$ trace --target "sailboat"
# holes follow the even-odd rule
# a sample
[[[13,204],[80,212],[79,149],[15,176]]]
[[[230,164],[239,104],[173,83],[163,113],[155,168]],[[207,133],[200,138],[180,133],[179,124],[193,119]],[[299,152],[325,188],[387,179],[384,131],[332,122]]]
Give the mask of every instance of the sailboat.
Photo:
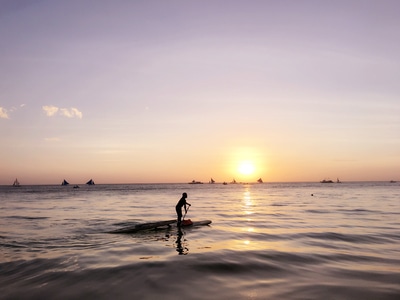
[[[20,183],[19,183],[18,179],[15,179],[14,184],[13,182],[13,187],[20,187]]]
[[[263,182],[262,178],[260,178],[256,181],[259,183],[263,183]]]
[[[216,183],[214,182],[216,181],[212,179],[214,178],[211,178],[209,183],[212,184]]]
[[[63,186],[68,185],[70,184],[64,179],[61,185]]]
[[[233,179],[231,183],[232,184],[236,184],[237,183],[235,179]]]
[[[88,185],[95,185],[94,181],[91,179],[87,182],[85,183]]]

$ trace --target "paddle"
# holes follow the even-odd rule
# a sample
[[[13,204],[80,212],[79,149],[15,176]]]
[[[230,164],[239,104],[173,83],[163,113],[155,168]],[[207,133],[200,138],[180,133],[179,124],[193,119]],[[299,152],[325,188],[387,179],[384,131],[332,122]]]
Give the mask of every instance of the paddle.
[[[182,219],[182,223],[186,215],[188,210],[189,210],[190,206],[189,205],[187,209],[185,209],[185,213]]]
[[[187,226],[192,225],[193,223],[190,219],[186,220],[184,220],[185,216],[186,216],[187,212],[189,209],[189,208],[185,211],[185,215],[183,217],[182,221],[182,225]],[[189,206],[190,208],[190,205]]]

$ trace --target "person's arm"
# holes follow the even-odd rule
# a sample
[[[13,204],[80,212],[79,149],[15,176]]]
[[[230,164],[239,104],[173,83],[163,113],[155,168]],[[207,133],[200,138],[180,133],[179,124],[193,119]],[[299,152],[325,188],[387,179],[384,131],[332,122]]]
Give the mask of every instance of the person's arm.
[[[191,206],[191,204],[187,202],[186,202],[184,206],[186,214],[187,212],[188,209],[187,206]]]

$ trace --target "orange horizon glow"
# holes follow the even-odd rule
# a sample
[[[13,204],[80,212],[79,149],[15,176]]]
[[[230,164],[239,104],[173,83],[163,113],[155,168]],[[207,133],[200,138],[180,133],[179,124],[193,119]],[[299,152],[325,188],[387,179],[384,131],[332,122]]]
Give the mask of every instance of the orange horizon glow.
[[[268,164],[265,156],[259,155],[255,148],[238,148],[222,160],[210,160],[198,165],[198,161],[181,161],[182,167],[172,163],[183,159],[171,159],[171,163],[166,163],[162,161],[153,161],[153,164],[141,163],[131,163],[127,158],[127,163],[120,163],[116,161],[112,163],[102,162],[85,163],[80,161],[73,164],[64,164],[60,162],[54,169],[46,167],[35,161],[23,163],[23,158],[16,169],[13,162],[5,161],[0,176],[0,185],[11,185],[17,177],[21,185],[40,184],[60,184],[65,179],[72,184],[83,184],[92,178],[96,184],[163,183],[187,183],[194,180],[206,183],[212,178],[218,183],[225,182],[229,183],[234,179],[239,183],[256,183],[260,177],[265,182],[318,182],[323,179],[328,178],[335,180],[339,178],[342,182],[351,181],[382,181],[399,180],[394,169],[392,173],[386,171],[390,168],[380,167],[375,169],[356,164],[351,169],[346,162],[333,164],[313,164],[307,161],[301,161],[297,162],[268,158]],[[87,166],[81,169],[81,164]]]

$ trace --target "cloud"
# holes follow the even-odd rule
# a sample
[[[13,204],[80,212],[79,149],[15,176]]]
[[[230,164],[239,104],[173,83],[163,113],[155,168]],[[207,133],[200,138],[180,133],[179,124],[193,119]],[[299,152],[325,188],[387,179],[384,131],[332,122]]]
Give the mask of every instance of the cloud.
[[[45,112],[47,116],[53,116],[58,112],[59,108],[54,106],[43,106],[42,108]]]
[[[73,118],[75,117],[81,119],[82,119],[82,111],[81,113],[78,109],[74,108],[66,109],[68,108],[61,108],[60,110],[60,114],[64,116],[69,118]]]
[[[27,104],[22,104],[17,107],[13,106],[13,107],[7,109],[3,107],[0,107],[0,118],[8,119],[10,118],[10,114],[12,114],[16,111],[20,109],[23,109],[26,105]]]
[[[8,119],[9,117],[7,111],[7,110],[2,107],[0,107],[0,118]]]
[[[77,118],[82,119],[83,113],[76,108],[59,108],[55,106],[51,105],[49,106],[43,106],[42,109],[43,109],[47,116],[51,117],[57,115],[57,114],[65,117],[72,118]]]

